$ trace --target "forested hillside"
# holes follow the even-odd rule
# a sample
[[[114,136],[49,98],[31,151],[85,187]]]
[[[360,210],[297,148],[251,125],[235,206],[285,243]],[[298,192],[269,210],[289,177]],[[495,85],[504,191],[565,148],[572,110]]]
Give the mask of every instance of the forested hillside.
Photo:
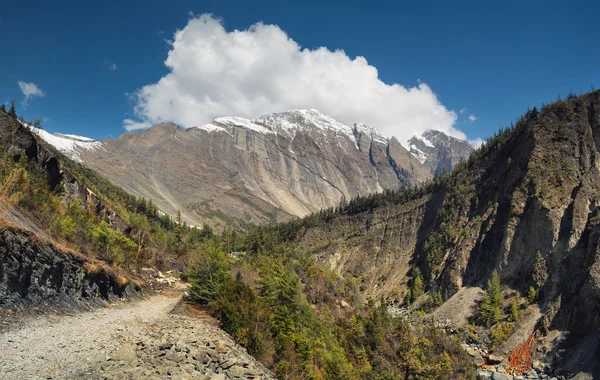
[[[568,372],[598,373],[596,351],[588,348],[598,346],[596,338],[600,324],[595,316],[600,305],[597,270],[600,122],[600,91],[594,91],[580,96],[570,95],[567,99],[529,110],[512,126],[501,130],[452,171],[419,188],[396,192],[388,192],[354,199],[335,209],[325,210],[302,219],[268,229],[303,248],[323,266],[348,279],[353,279],[365,294],[428,312],[443,303],[439,317],[448,318],[455,328],[470,322],[474,340],[506,359],[532,336],[538,349],[531,352],[534,359]]]

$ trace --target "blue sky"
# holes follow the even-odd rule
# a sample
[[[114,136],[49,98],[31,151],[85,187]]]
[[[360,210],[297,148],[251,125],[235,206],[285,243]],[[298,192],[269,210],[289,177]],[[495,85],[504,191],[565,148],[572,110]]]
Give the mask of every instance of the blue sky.
[[[19,113],[30,119],[45,117],[45,129],[100,138],[115,137],[125,132],[124,119],[149,122],[171,117],[181,125],[229,110],[251,113],[269,106],[295,104],[320,109],[315,103],[297,97],[281,102],[268,98],[265,104],[236,108],[226,101],[213,112],[189,113],[175,102],[175,108],[165,111],[156,102],[173,102],[181,93],[181,82],[190,76],[203,86],[212,86],[196,73],[179,75],[180,84],[165,98],[158,81],[174,71],[163,64],[173,47],[164,40],[173,40],[175,31],[186,28],[192,16],[210,13],[221,20],[227,34],[235,29],[243,30],[260,21],[267,25],[276,25],[300,46],[312,50],[325,46],[330,52],[341,48],[351,61],[362,55],[377,72],[379,80],[388,85],[395,83],[409,89],[423,82],[437,95],[437,101],[455,116],[454,127],[462,131],[471,139],[488,136],[500,126],[506,126],[530,106],[551,102],[570,91],[587,91],[593,86],[600,89],[600,34],[597,30],[598,2],[509,1],[497,2],[465,1],[458,5],[443,1],[401,3],[392,1],[344,2],[309,1],[295,2],[267,1],[188,1],[102,2],[9,0],[3,2],[0,17],[0,33],[3,37],[3,56],[0,60],[0,100],[16,99]],[[244,78],[244,96],[262,97],[279,96],[260,84],[249,89],[248,78]],[[35,83],[44,95],[25,99],[18,81]],[[338,105],[331,99],[325,99],[327,113],[349,114],[341,97]],[[141,99],[134,94],[145,86],[151,86],[141,114],[133,112]],[[427,112],[439,109],[427,98],[422,108]],[[370,115],[366,120],[389,121],[379,115]],[[239,89],[238,83],[229,83],[228,94]],[[176,65],[186,66],[184,50]],[[392,121],[396,117],[391,102],[384,110],[390,110]],[[269,80],[268,69],[264,78],[256,77],[256,82]],[[409,124],[420,118],[414,116],[402,122]],[[199,27],[190,39],[205,32]],[[196,96],[206,96],[205,92],[190,91]],[[288,79],[294,73],[283,73],[281,78]]]

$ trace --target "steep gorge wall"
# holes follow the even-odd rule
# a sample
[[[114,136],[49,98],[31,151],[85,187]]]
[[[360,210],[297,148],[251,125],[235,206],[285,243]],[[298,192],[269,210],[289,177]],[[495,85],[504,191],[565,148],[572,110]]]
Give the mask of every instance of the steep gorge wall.
[[[491,144],[477,152],[426,195],[403,204],[390,203],[356,215],[343,214],[330,221],[308,229],[301,235],[300,244],[316,254],[320,261],[343,274],[360,278],[368,295],[374,296],[403,295],[407,289],[411,265],[418,265],[424,273],[429,291],[440,290],[446,299],[466,287],[483,286],[493,270],[497,270],[505,287],[525,293],[531,285],[539,290],[538,303],[542,313],[536,328],[537,334],[552,336],[552,331],[569,332],[569,338],[557,342],[549,352],[537,353],[547,361],[570,363],[574,341],[580,342],[598,334],[600,327],[600,253],[599,248],[600,152],[600,91],[548,105],[541,112],[529,111],[512,131],[500,134]],[[592,366],[597,358],[591,356],[581,360]],[[538,252],[542,260],[536,264]]]

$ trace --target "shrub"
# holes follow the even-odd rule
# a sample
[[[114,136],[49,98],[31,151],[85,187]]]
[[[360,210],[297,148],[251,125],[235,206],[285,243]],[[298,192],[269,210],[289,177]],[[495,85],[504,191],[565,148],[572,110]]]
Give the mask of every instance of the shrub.
[[[228,276],[229,263],[226,254],[222,251],[217,243],[212,240],[201,245],[197,254],[196,261],[187,276],[188,281],[191,283],[190,293],[196,300],[202,304],[207,304],[217,296]]]
[[[58,236],[66,240],[72,240],[75,234],[75,223],[71,217],[67,215],[67,216],[57,218],[54,228]]]

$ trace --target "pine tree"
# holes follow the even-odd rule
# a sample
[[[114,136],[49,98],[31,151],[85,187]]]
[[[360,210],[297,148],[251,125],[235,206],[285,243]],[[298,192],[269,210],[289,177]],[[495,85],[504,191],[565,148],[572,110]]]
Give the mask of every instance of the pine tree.
[[[487,282],[483,300],[479,312],[479,316],[482,323],[489,327],[499,322],[502,317],[502,296],[501,292],[500,279],[497,271],[494,271],[491,278]]]
[[[418,267],[415,267],[412,272],[412,279],[408,297],[408,303],[413,303],[419,296],[423,294],[423,278],[422,273]]]
[[[536,286],[541,286],[546,278],[546,268],[545,261],[540,252],[541,251],[537,251],[532,276],[532,278]]]
[[[510,321],[515,322],[517,322],[520,312],[520,304],[521,296],[519,292],[518,291],[515,297],[511,303],[509,317]]]
[[[536,301],[537,297],[537,293],[534,287],[532,286],[530,286],[527,296],[527,300],[529,304],[533,304]]]
[[[178,210],[177,217],[177,222],[174,229],[174,234],[176,242],[176,247],[177,253],[181,253],[181,246],[183,235],[183,228],[181,218],[181,214],[180,210]]]
[[[13,100],[11,100],[11,106],[8,112],[8,115],[16,119],[17,117],[15,107],[15,101]]]

